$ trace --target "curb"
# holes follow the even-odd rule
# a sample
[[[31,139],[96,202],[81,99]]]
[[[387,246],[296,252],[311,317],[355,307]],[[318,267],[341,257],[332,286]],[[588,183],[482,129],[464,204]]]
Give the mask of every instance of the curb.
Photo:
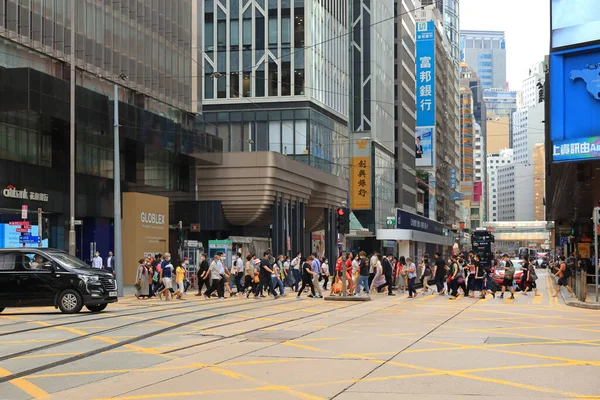
[[[578,308],[596,310],[600,310],[600,304],[598,303],[593,303],[581,302],[578,300],[572,300],[572,298],[566,298],[564,294],[562,288],[559,292],[564,303],[568,306]],[[556,283],[556,282],[553,278],[552,281],[554,287]]]

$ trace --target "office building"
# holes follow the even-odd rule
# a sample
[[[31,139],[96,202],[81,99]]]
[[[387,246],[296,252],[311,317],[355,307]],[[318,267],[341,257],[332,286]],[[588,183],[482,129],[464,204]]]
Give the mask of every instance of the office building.
[[[494,88],[507,89],[506,68],[506,59],[505,32],[499,31],[460,30],[460,45],[461,61],[465,62],[474,69],[481,80],[481,84],[483,88]]]
[[[451,54],[457,66],[460,61],[460,33],[459,29],[460,13],[460,4],[459,0],[421,0],[421,6],[433,5],[440,10],[443,20],[444,31],[451,47]]]
[[[71,171],[75,176],[76,256],[88,261],[94,249],[105,255],[114,248],[113,221],[114,138],[113,134],[114,84],[118,84],[118,103],[120,134],[120,176],[123,195],[123,231],[140,233],[140,241],[133,239],[129,246],[146,250],[124,257],[125,283],[133,283],[137,260],[146,253],[176,250],[175,240],[170,240],[169,222],[174,220],[173,210],[180,201],[193,200],[198,177],[196,167],[200,164],[219,164],[221,160],[221,140],[195,128],[195,113],[201,109],[198,94],[200,86],[194,76],[197,43],[194,28],[197,2],[186,0],[173,2],[168,9],[151,2],[127,2],[128,8],[119,2],[101,2],[56,0],[43,2],[9,2],[4,4],[4,17],[0,21],[0,97],[0,186],[4,188],[0,201],[0,228],[4,233],[11,229],[8,223],[21,218],[22,205],[32,210],[42,209],[44,245],[67,249],[70,216],[69,179]],[[75,131],[75,172],[70,170],[70,82],[76,80]],[[12,230],[0,247],[13,247],[20,234]],[[71,5],[76,5],[75,43],[71,41]],[[73,50],[76,58],[77,73],[72,77],[69,62]],[[36,213],[29,213],[29,219],[39,232]],[[147,207],[144,211],[136,208],[143,200]]]
[[[451,47],[444,33],[441,14],[438,9],[427,9],[415,12],[417,23],[417,140],[417,148],[424,151],[416,163],[417,169],[423,170],[430,176],[429,181],[432,191],[429,201],[428,217],[450,226],[458,224],[458,207],[452,193],[450,176],[458,173],[460,166],[460,119],[458,77],[458,71],[451,56]],[[419,27],[423,33],[419,36]]]
[[[201,184],[212,189],[199,191],[198,199],[207,202],[221,202],[225,223],[202,232],[207,237],[225,231],[232,237],[259,242],[255,237],[272,236],[272,252],[282,254],[306,248],[313,231],[324,230],[325,246],[321,253],[334,254],[337,245],[333,211],[347,199],[348,178],[352,168],[349,148],[354,138],[348,132],[349,95],[347,17],[346,3],[338,0],[327,4],[314,1],[299,2],[253,1],[248,2],[208,0],[202,2],[200,16],[202,37],[201,44],[204,89],[202,94],[204,120],[198,126],[223,140],[223,152],[235,153],[224,157],[222,168],[204,166],[200,168],[207,177]],[[373,93],[387,86],[389,122],[386,126],[374,117],[372,123],[378,131],[387,132],[388,137],[382,139],[393,150],[393,66],[391,54],[387,67],[392,78],[384,85],[375,79],[376,69],[365,73],[364,79],[372,82]],[[373,169],[365,169],[365,198],[374,194],[375,177]],[[381,111],[370,103],[358,121],[369,121]],[[384,27],[389,30],[389,41],[393,42],[393,21]],[[305,228],[304,236],[293,233],[294,226]],[[393,151],[389,171],[393,188]],[[393,207],[393,190],[389,188],[390,204],[388,208]],[[371,57],[380,56],[379,50],[372,48]],[[380,100],[370,92],[364,97]],[[266,172],[272,180],[261,179]],[[358,101],[355,105],[362,108],[365,103]],[[391,43],[388,52],[394,54]]]
[[[416,44],[415,40],[416,28],[414,17],[412,10],[416,7],[416,0],[400,1],[396,0],[394,4],[395,8],[395,15],[402,15],[395,22],[395,47],[394,58],[395,80],[394,102],[395,140],[396,176],[395,203],[399,208],[412,212],[417,212],[417,196],[415,154],[414,148],[416,123],[416,97],[414,89],[416,85]]]
[[[483,99],[485,103],[486,119],[486,141],[487,153],[498,153],[502,148],[512,147],[512,120],[513,112],[516,111],[517,96],[517,92],[498,89],[485,89],[483,93]]]
[[[498,213],[498,221],[532,221],[534,216],[533,173],[533,164],[510,164],[497,167]]]
[[[520,92],[520,99],[518,107],[532,107],[544,101],[544,91],[545,75],[547,68],[547,64],[545,61],[536,63],[530,67],[528,77],[523,81],[522,88]]]
[[[534,106],[520,108],[513,113],[512,124],[512,130],[513,134],[512,147],[514,150],[514,162],[530,164],[533,162],[532,157],[534,147],[540,143],[544,144],[544,132],[545,126],[544,122],[545,116],[545,110],[544,103],[540,103]]]
[[[486,221],[499,221],[499,202],[498,169],[512,163],[513,157],[513,150],[506,148],[497,153],[487,154],[486,160],[487,180],[487,208]]]

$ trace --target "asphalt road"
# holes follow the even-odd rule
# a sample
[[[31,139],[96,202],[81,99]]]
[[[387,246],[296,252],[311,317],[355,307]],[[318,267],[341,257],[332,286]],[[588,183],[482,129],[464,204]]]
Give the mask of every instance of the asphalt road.
[[[450,301],[445,296],[423,295],[411,300],[401,293],[394,297],[374,294],[372,302],[331,302],[308,298],[298,301],[294,295],[275,300],[235,298],[219,301],[190,296],[187,300],[166,302],[128,298],[98,314],[63,315],[50,308],[7,309],[0,316],[0,399],[54,398],[59,399],[234,399],[238,397],[268,399],[383,399],[489,399],[493,398],[530,399],[600,398],[600,311],[566,307],[560,298],[550,297],[549,288],[553,283],[544,272],[539,272],[540,296],[516,294],[516,300],[487,298],[483,300],[466,298]]]

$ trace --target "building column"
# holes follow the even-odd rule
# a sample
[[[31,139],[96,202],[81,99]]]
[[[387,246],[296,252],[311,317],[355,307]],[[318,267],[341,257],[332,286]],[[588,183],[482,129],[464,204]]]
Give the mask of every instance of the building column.
[[[271,236],[272,245],[271,246],[271,251],[273,256],[277,256],[277,254],[279,247],[280,234],[279,230],[281,225],[279,219],[280,214],[279,209],[280,205],[279,200],[279,193],[275,193],[275,200],[272,207]]]
[[[294,257],[298,252],[300,248],[300,237],[298,217],[299,217],[299,203],[298,198],[292,202],[290,202],[290,206],[291,214],[290,212],[291,220],[290,226],[291,228],[290,236],[291,238],[291,247],[292,257]]]

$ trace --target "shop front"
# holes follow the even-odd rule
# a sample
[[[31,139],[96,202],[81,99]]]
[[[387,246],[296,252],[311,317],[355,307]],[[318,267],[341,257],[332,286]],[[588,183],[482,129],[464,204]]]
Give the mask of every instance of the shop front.
[[[389,229],[378,229],[376,233],[377,240],[382,241],[386,249],[391,250],[393,244],[395,247],[393,253],[400,256],[411,257],[416,261],[420,261],[424,254],[429,254],[431,259],[436,251],[446,255],[451,254],[454,240],[447,228],[442,224],[424,217],[397,208],[396,217],[395,228]]]

